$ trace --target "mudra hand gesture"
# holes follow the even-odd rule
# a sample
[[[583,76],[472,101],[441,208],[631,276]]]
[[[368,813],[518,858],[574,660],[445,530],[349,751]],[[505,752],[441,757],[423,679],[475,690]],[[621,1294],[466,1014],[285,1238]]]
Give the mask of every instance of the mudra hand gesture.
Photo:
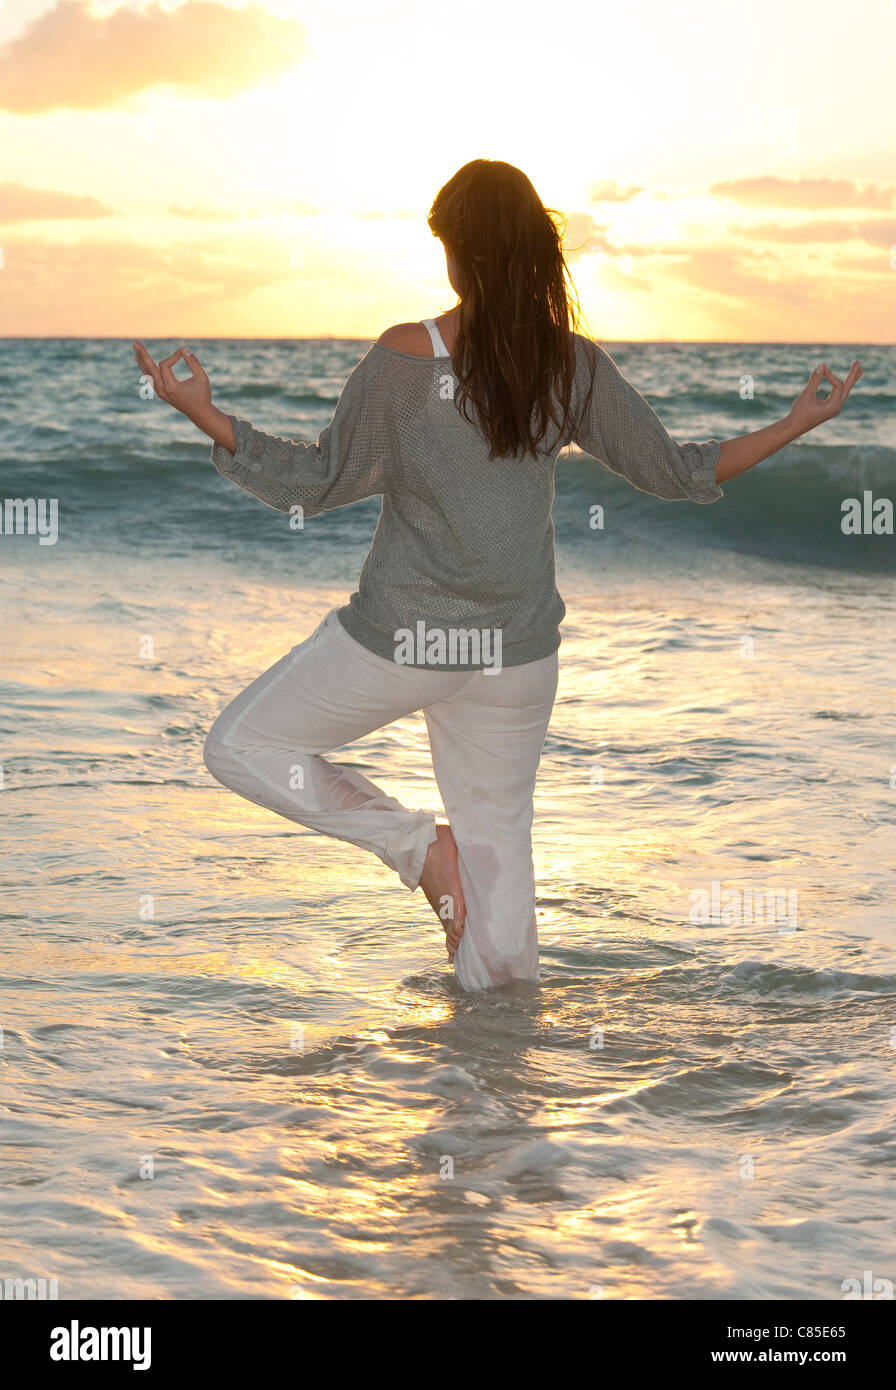
[[[142,342],[137,341],[132,344],[136,360],[143,373],[151,379],[155,395],[191,420],[197,427],[231,452],[235,452],[235,444],[230,417],[213,405],[210,380],[196,355],[183,345],[168,357],[156,363]],[[176,377],[172,368],[181,359],[190,371],[190,377],[183,380]]]
[[[852,388],[864,372],[859,361],[855,360],[844,382],[830,371],[826,364],[822,364],[813,371],[806,386],[795,401],[789,413],[789,418],[802,434],[839,414]],[[832,388],[827,397],[821,397],[816,393],[826,380]]]

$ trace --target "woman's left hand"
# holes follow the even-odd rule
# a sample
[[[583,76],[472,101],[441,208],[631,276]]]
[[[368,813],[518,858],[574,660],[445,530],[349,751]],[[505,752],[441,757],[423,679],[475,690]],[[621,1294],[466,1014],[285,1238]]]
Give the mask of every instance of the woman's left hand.
[[[811,375],[807,384],[792,406],[787,418],[801,436],[830,419],[835,418],[841,411],[851,390],[863,374],[863,368],[857,359],[853,363],[845,380],[841,380],[824,364],[816,368]],[[818,396],[818,390],[826,380],[832,388],[826,397]]]
[[[195,422],[199,419],[207,418],[212,401],[212,393],[209,379],[197,357],[187,347],[181,347],[173,354],[157,364],[153,359],[142,342],[137,341],[132,345],[137,362],[144,374],[151,378],[155,395]],[[174,376],[173,367],[178,360],[183,360],[191,373],[190,379],[180,380]]]

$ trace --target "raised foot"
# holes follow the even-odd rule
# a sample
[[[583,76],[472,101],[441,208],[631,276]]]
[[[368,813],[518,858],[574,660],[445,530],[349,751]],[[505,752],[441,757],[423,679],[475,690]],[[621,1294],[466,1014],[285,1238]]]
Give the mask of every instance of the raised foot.
[[[449,960],[453,961],[463,933],[465,917],[465,906],[459,873],[457,848],[450,825],[436,824],[437,838],[428,847],[419,885],[440,921],[446,934],[446,944]]]

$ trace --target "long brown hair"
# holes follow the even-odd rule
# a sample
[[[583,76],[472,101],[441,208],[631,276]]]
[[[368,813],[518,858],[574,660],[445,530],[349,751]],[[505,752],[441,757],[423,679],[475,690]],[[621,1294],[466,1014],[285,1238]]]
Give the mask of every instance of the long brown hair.
[[[562,249],[563,216],[545,207],[525,173],[502,160],[476,159],[463,166],[438,192],[428,218],[428,227],[455,259],[460,297],[457,336],[452,356],[458,383],[456,402],[468,420],[470,407],[490,446],[489,459],[549,452],[569,436],[576,363],[574,333],[580,318],[579,304]],[[552,447],[546,442],[551,426],[558,430]]]

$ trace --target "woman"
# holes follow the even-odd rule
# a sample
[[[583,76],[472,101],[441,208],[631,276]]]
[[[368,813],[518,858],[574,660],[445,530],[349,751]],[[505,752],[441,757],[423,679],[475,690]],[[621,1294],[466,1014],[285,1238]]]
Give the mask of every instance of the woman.
[[[709,503],[722,496],[720,486],[839,411],[862,370],[855,362],[845,382],[818,366],[785,420],[727,441],[677,444],[602,348],[574,331],[579,321],[555,215],[545,208],[524,173],[502,161],[476,160],[464,166],[438,193],[429,216],[430,230],[442,241],[458,306],[432,320],[390,327],[368,351],[348,379],[331,422],[314,445],[271,436],[213,406],[208,376],[186,347],[156,365],[141,343],[134,344],[137,360],[160,398],[182,412],[215,442],[210,456],[217,471],[271,506],[310,517],[368,496],[383,495],[381,516],[355,595],[224,709],[206,738],[205,764],[222,784],[296,822],[372,851],[412,890],[419,886],[441,919],[460,985],[468,991],[539,977],[531,838],[534,782],[555,695],[560,622],[566,610],[555,586],[552,508],[555,462],[561,447],[572,442],[641,489],[663,498]],[[436,776],[449,825],[400,804],[358,773],[326,761],[324,755],[416,710],[425,715]],[[172,371],[181,358],[192,374],[181,382]],[[825,377],[833,389],[825,400],[816,393]]]

